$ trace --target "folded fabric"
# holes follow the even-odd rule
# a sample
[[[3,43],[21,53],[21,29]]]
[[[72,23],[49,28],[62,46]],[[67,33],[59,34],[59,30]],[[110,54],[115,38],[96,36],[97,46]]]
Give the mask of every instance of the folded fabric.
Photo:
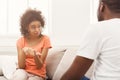
[[[11,78],[17,67],[16,63],[17,65],[17,56],[11,56],[5,55],[3,56],[2,57],[2,70],[3,74],[7,79],[11,79]]]

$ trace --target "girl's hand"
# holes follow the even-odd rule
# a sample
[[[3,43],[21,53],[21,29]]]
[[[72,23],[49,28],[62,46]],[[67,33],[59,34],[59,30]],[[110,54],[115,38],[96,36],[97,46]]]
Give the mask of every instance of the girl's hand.
[[[39,52],[34,51],[34,55],[37,56],[41,57],[42,54]]]
[[[23,50],[24,54],[25,53],[28,51],[28,47],[24,47]]]
[[[26,55],[29,55],[34,56],[34,52],[35,50],[29,47],[24,47],[23,50]]]

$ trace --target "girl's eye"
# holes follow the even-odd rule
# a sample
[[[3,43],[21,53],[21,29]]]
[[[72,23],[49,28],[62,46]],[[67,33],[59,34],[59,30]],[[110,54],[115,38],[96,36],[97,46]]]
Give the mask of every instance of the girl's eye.
[[[42,27],[40,26],[42,25],[38,25],[38,28]]]
[[[38,26],[39,29],[41,26]]]
[[[30,27],[33,29],[37,28],[33,25]]]
[[[32,29],[40,28],[42,26],[36,26],[32,25],[31,28]]]

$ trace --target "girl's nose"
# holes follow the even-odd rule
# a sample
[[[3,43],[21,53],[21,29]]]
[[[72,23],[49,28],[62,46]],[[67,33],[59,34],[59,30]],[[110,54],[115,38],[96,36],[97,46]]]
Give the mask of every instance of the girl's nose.
[[[40,31],[40,29],[41,28],[37,27],[36,26],[35,31]]]

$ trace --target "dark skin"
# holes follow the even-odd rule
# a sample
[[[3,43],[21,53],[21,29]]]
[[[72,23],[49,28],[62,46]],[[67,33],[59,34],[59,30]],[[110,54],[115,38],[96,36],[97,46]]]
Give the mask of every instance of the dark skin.
[[[93,60],[85,58],[80,56],[76,56],[76,57],[73,62],[72,64],[66,73],[65,73],[61,79],[62,80],[80,80],[84,75],[91,65],[93,61]]]
[[[64,73],[60,80],[80,80],[85,74],[90,67],[94,60],[79,56],[76,56],[72,64],[68,70]],[[114,18],[120,18],[120,14],[119,13],[115,13],[110,10],[107,6],[107,5],[102,2],[100,2],[98,10],[98,19],[99,21],[108,20]]]

